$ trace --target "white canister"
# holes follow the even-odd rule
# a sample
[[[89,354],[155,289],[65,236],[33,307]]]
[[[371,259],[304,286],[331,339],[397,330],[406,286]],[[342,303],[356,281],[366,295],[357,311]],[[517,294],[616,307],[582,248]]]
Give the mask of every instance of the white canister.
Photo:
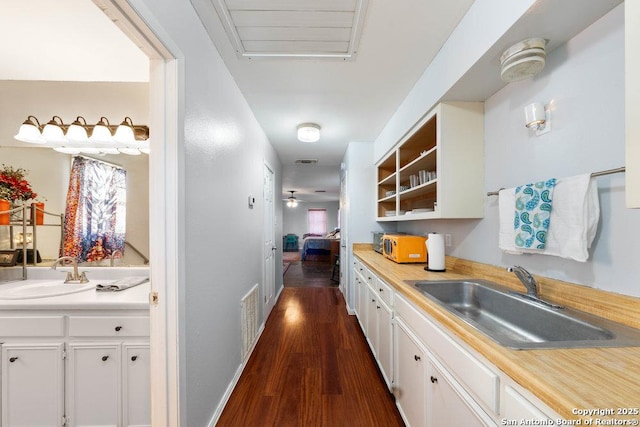
[[[445,265],[445,239],[443,234],[429,233],[425,243],[427,248],[428,264],[425,270],[430,271],[443,272],[446,270]]]

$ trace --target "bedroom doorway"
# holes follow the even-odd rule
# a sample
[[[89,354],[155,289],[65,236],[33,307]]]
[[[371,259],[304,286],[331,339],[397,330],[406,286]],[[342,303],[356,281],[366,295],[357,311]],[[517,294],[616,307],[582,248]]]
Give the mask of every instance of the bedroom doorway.
[[[275,210],[274,199],[275,189],[274,172],[265,162],[264,167],[263,190],[264,212],[263,210],[264,221],[264,244],[263,287],[262,291],[263,299],[264,316],[265,322],[274,304],[275,274],[275,268],[276,252],[277,248],[275,240]]]

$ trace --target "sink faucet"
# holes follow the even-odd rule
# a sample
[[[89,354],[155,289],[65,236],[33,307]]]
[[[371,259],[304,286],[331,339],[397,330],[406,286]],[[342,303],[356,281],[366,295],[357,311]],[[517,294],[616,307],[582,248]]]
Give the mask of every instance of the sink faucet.
[[[115,263],[115,258],[116,254],[122,255],[121,251],[119,249],[115,249],[111,254],[110,259],[110,267],[114,267]]]
[[[520,266],[507,267],[507,272],[513,272],[518,278],[526,288],[527,292],[526,294],[521,293],[513,292],[512,293],[543,304],[551,308],[560,309],[564,308],[563,306],[555,304],[551,302],[546,301],[540,298],[538,294],[538,286],[537,282],[533,276],[524,268]]]
[[[527,270],[520,266],[515,266],[511,267],[507,267],[507,271],[515,274],[525,287],[528,295],[534,298],[539,299],[538,292],[538,288],[537,283],[535,279]]]
[[[89,282],[84,271],[80,274],[79,274],[77,262],[75,258],[68,256],[64,256],[57,259],[52,266],[52,269],[55,270],[61,261],[71,261],[73,268],[73,273],[68,272],[64,283],[85,283]]]

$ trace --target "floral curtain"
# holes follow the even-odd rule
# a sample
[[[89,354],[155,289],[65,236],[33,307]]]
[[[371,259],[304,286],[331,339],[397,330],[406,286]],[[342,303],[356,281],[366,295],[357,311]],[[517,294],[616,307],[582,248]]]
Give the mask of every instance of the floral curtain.
[[[89,261],[97,261],[110,257],[113,252],[117,250],[124,254],[126,214],[126,170],[103,162],[78,156],[74,157],[71,171],[66,203],[64,234],[63,255],[74,257],[78,262]]]

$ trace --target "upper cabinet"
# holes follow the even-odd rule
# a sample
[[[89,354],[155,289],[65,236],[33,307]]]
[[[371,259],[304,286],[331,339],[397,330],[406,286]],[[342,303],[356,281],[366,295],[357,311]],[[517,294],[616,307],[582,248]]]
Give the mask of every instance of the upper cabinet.
[[[483,103],[472,102],[440,103],[427,114],[396,146],[388,155],[377,164],[377,216],[379,221],[397,221],[442,218],[483,218],[483,208],[484,150],[483,146],[484,128]]]
[[[640,114],[640,81],[638,77],[640,73],[640,2],[629,1],[625,3],[625,115],[626,165],[626,205],[630,208],[640,208],[640,122],[638,118]]]

